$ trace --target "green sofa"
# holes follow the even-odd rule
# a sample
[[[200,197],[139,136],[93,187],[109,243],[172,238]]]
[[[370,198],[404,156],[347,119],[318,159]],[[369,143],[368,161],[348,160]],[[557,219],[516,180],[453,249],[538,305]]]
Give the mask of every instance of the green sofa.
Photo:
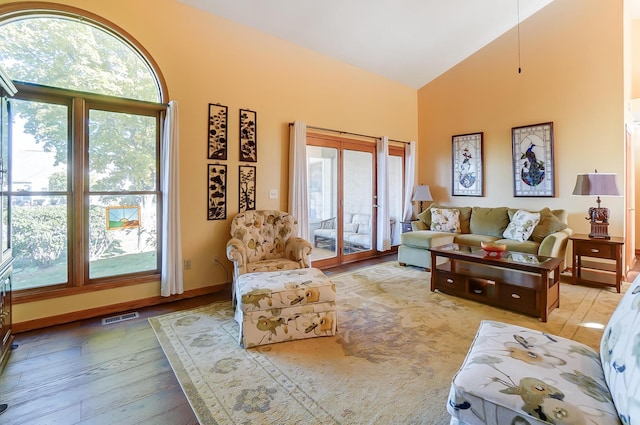
[[[573,232],[567,225],[567,213],[564,209],[552,210],[545,208],[535,212],[540,212],[540,220],[529,237],[523,241],[506,238],[503,235],[519,209],[504,207],[456,207],[440,206],[433,204],[418,215],[418,220],[412,221],[412,232],[406,232],[401,235],[398,251],[398,260],[401,265],[410,265],[422,267],[428,270],[431,268],[431,258],[429,248],[454,242],[465,245],[480,246],[481,242],[492,242],[503,243],[507,245],[507,250],[565,259],[566,249],[569,238]],[[436,223],[432,223],[432,208],[443,210],[457,210],[456,215],[459,221],[459,225],[456,230],[445,231],[437,230],[431,230],[439,227]]]

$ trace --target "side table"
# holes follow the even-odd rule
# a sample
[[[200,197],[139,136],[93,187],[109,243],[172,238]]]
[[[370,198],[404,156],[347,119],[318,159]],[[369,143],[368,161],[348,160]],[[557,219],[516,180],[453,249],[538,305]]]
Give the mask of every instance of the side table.
[[[570,237],[573,244],[572,279],[572,284],[581,283],[597,284],[614,287],[619,294],[622,278],[622,248],[624,244],[624,239],[619,237],[612,237],[609,239],[591,238],[585,234],[576,234]],[[583,265],[582,257],[596,258],[609,261],[589,261]],[[591,279],[584,276],[585,273],[598,278],[596,279]]]
[[[412,227],[411,221],[402,221],[402,233],[410,232],[413,230]]]

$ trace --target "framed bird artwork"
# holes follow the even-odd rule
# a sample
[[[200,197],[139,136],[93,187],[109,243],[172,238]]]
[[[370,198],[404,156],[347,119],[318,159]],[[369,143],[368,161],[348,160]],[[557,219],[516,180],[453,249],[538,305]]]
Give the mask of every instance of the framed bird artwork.
[[[543,123],[512,128],[513,169],[514,197],[555,197],[555,174],[553,148],[553,122]]]

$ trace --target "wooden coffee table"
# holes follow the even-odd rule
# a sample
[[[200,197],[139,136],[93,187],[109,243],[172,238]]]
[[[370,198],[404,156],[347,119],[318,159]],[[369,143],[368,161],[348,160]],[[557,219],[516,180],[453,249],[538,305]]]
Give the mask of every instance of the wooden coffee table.
[[[473,247],[453,243],[441,246],[430,248],[432,257],[431,278],[431,291],[438,290],[445,293],[538,317],[545,323],[550,312],[559,305],[560,269],[563,259],[509,251],[489,255],[479,247]],[[443,264],[437,265],[436,257],[443,257],[450,260]]]

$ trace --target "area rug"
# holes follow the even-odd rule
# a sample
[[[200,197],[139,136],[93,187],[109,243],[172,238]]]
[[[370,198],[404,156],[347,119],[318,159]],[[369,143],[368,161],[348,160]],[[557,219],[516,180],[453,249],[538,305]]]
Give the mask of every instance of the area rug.
[[[597,288],[561,283],[561,307],[552,312],[546,324],[537,319],[429,290],[429,273],[417,268],[399,266],[397,262],[390,262],[349,273],[330,276],[337,286],[338,334],[332,337],[322,337],[262,346],[246,350],[238,344],[238,325],[234,320],[230,302],[218,302],[207,306],[148,319],[201,425],[222,424],[445,424],[450,422],[445,408],[450,381],[462,362],[481,320],[488,319],[523,325],[573,339],[597,348],[602,334],[597,325],[604,325],[622,296],[609,288]]]

